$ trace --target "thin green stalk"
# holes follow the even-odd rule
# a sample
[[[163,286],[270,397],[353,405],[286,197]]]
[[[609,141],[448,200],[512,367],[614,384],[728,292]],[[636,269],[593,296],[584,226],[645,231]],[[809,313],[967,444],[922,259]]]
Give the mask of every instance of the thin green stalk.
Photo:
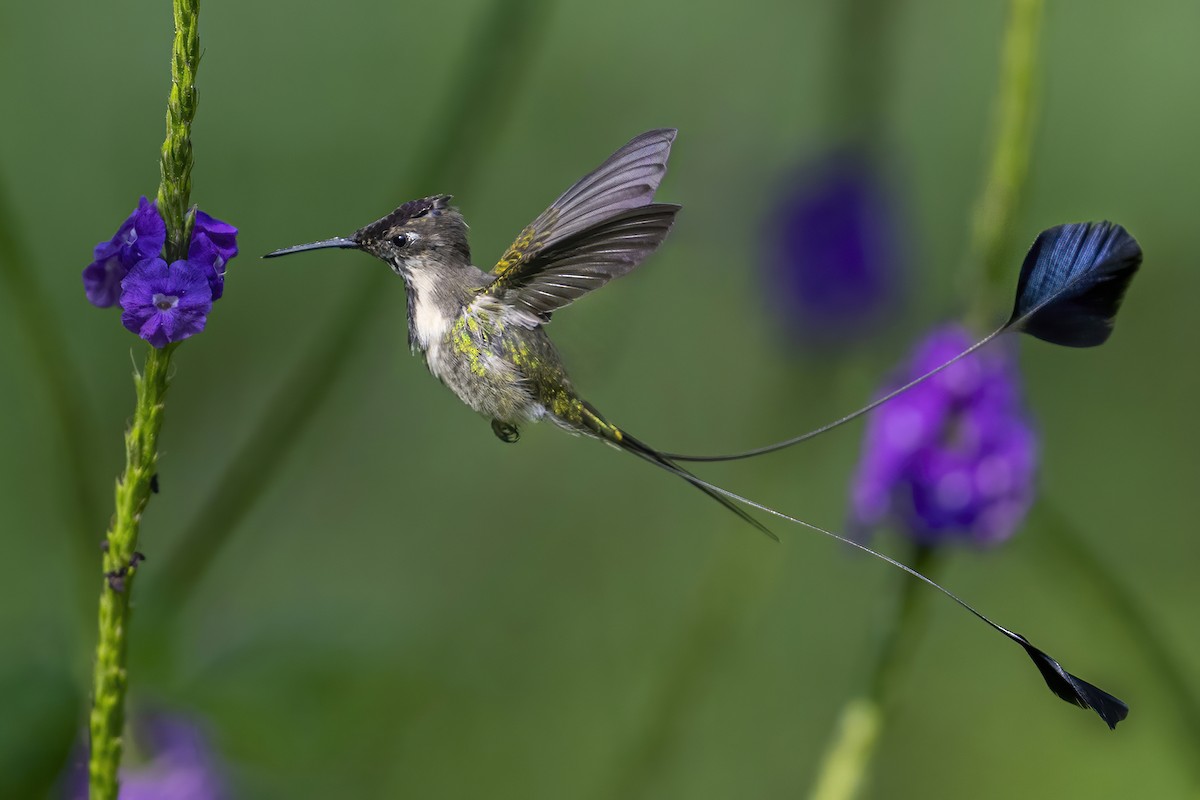
[[[810,796],[814,800],[850,800],[858,796],[865,785],[883,725],[883,713],[879,704],[871,697],[859,697],[847,702],[840,715],[834,739],[826,753]]]
[[[115,491],[115,513],[108,533],[99,608],[99,632],[93,678],[93,705],[90,717],[89,797],[93,800],[115,800],[118,792],[118,771],[123,748],[124,708],[128,680],[126,664],[131,595],[137,570],[136,558],[140,521],[151,493],[151,481],[157,470],[157,440],[162,425],[171,358],[177,344],[171,344],[162,349],[149,348],[142,372],[134,375],[137,400],[133,420],[125,436],[126,465]],[[158,205],[167,227],[166,255],[172,260],[186,256],[192,154],[190,130],[196,107],[195,75],[200,55],[198,33],[199,0],[174,0],[175,35],[172,52],[172,83],[166,119],[167,132],[162,151]]]
[[[975,328],[985,328],[991,318],[990,300],[994,289],[1010,292],[1011,271],[1005,257],[1012,226],[1019,207],[1031,157],[1034,116],[1036,105],[1037,54],[1044,0],[1011,0],[1004,41],[997,93],[995,131],[985,183],[975,207],[971,239],[972,257],[976,264],[966,321]],[[816,800],[847,800],[858,795],[865,782],[885,720],[886,705],[909,659],[925,617],[923,593],[915,581],[905,581],[899,615],[875,663],[868,692],[845,706],[835,739],[827,752],[811,796]],[[919,549],[914,567],[928,576],[935,565],[931,550]]]
[[[810,796],[814,800],[850,800],[857,797],[866,783],[879,739],[883,729],[887,710],[895,695],[895,688],[911,663],[913,654],[927,623],[930,594],[921,582],[904,577],[901,591],[900,604],[895,620],[887,629],[870,673],[867,692],[844,705],[835,736],[824,757]],[[913,569],[931,577],[939,562],[934,551],[925,547],[914,547]]]
[[[932,596],[921,582],[904,577],[901,590],[900,604],[895,623],[888,629],[883,641],[879,657],[871,677],[870,694],[882,704],[888,702],[894,695],[895,688],[917,645],[928,614],[928,602]],[[933,579],[941,561],[936,550],[924,546],[914,546],[911,566],[917,571]]]
[[[210,495],[161,572],[161,582],[156,582],[163,608],[177,608],[200,581],[243,518],[268,486],[307,426],[351,360],[347,355],[359,350],[379,307],[391,295],[380,287],[384,274],[370,271],[313,340],[313,344],[274,391],[252,433],[228,463]],[[416,175],[408,184],[416,191],[444,191],[447,186],[463,187],[477,169],[483,154],[515,104],[516,91],[548,18],[547,0],[498,0],[478,28],[475,40],[467,44],[467,58],[444,116],[431,132],[430,146],[415,151]]]
[[[996,105],[995,134],[985,184],[975,206],[972,230],[972,252],[977,268],[973,275],[972,303],[968,319],[977,328],[987,327],[991,321],[990,293],[994,288],[1008,302],[1011,292],[1011,266],[1007,259],[1013,221],[1023,193],[1031,157],[1037,94],[1037,59],[1044,0],[1012,0],[1005,34]]]
[[[74,361],[69,357],[70,348],[59,324],[47,324],[56,317],[56,311],[33,273],[31,252],[20,237],[17,211],[7,203],[7,193],[0,188],[0,276],[7,284],[8,295],[14,299],[11,307],[21,329],[35,369],[41,374],[55,418],[60,424],[72,497],[69,507],[72,515],[70,540],[79,572],[79,603],[91,614],[91,604],[86,595],[92,591],[92,579],[100,559],[98,535],[103,524],[103,512],[91,484],[88,462],[94,427],[82,399],[82,379]]]
[[[1145,657],[1163,687],[1172,699],[1179,725],[1192,744],[1186,749],[1188,765],[1195,775],[1200,776],[1200,761],[1193,757],[1200,749],[1200,680],[1192,676],[1179,663],[1166,638],[1160,635],[1152,618],[1132,591],[1093,548],[1068,517],[1054,503],[1043,496],[1035,506],[1035,517],[1042,520],[1037,541],[1048,541],[1058,548],[1074,570],[1086,578],[1110,609],[1132,639],[1138,643],[1137,651]]]
[[[117,772],[121,757],[125,698],[127,686],[126,656],[130,606],[129,600],[137,570],[134,561],[141,517],[150,496],[150,482],[157,469],[157,439],[162,423],[170,360],[175,344],[160,350],[149,348],[143,373],[133,375],[138,398],[133,421],[126,434],[126,468],[116,487],[116,509],[103,561],[106,578],[102,585],[99,610],[99,633],[93,677],[93,705],[90,717],[91,752],[89,766],[90,800],[110,800],[117,797]]]
[[[697,594],[699,598],[695,612],[682,637],[677,651],[659,677],[657,690],[650,699],[645,715],[646,725],[636,735],[617,766],[613,783],[604,789],[603,796],[622,800],[655,794],[648,788],[671,755],[686,725],[689,714],[703,695],[706,682],[711,680],[714,662],[728,649],[752,607],[774,584],[776,571],[766,574],[755,563],[756,559],[742,547],[740,539],[719,538],[710,556],[708,572]]]
[[[892,0],[846,0],[837,6],[834,36],[837,44],[833,49],[833,79],[830,83],[830,116],[834,125],[834,136],[844,141],[858,143],[878,143],[887,129],[884,121],[886,89],[892,73],[891,62],[894,39],[893,24],[899,4]]]
[[[166,136],[161,151],[160,165],[161,179],[156,203],[167,227],[166,253],[168,262],[186,258],[190,239],[191,220],[188,211],[190,196],[193,156],[190,135],[198,100],[195,80],[200,58],[198,23],[199,0],[173,0],[175,35],[172,51],[172,82],[166,114]]]

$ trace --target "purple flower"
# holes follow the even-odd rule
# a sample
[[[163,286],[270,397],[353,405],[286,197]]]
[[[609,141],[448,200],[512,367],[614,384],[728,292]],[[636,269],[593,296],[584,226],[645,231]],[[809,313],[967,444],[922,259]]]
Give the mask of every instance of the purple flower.
[[[135,743],[142,759],[136,763],[128,757],[120,772],[119,800],[222,800],[229,797],[228,790],[208,741],[197,725],[180,716],[156,713],[139,715],[132,723]],[[65,778],[63,795],[68,800],[87,800],[87,751],[82,746],[73,759]]]
[[[176,261],[168,265],[164,259],[155,257],[139,261],[123,280],[120,301],[123,309],[122,322],[125,327],[159,349],[168,343],[181,341],[203,330],[206,324],[207,314],[212,309],[212,292],[207,275],[207,267],[203,264],[187,260]]]
[[[87,299],[100,308],[119,303],[123,310],[122,321],[125,327],[158,348],[187,338],[203,330],[213,302],[222,296],[227,262],[238,253],[235,227],[196,209],[187,259],[167,264],[161,253],[166,240],[166,227],[155,206],[142,196],[137,207],[109,242],[100,242],[94,249],[94,260],[82,273]]]
[[[119,302],[125,307],[122,295],[122,282],[130,271],[143,260],[161,257],[166,237],[166,227],[154,204],[142,196],[138,207],[121,226],[111,241],[98,243],[94,250],[94,260],[82,273],[87,299],[98,307],[109,307]],[[210,288],[211,300],[218,300],[223,294],[224,278],[228,261],[238,254],[236,227],[196,209],[187,260],[200,266]]]
[[[215,302],[223,293],[224,277],[228,261],[238,254],[238,248],[236,240],[237,228],[229,224],[214,218],[197,208],[195,215],[192,238],[189,247],[188,260],[205,264],[207,268],[206,275],[212,291],[212,298]]]
[[[94,249],[94,261],[83,270],[82,276],[88,301],[99,308],[110,307],[118,301],[120,294],[120,284],[129,269],[121,260],[119,246],[112,242],[98,243]]]
[[[996,349],[967,357],[873,411],[866,431],[860,463],[852,485],[852,525],[861,532],[890,521],[922,545],[936,545],[952,539],[964,539],[980,545],[999,543],[1012,535],[1025,516],[1034,497],[1037,462],[1037,440],[1022,407],[1017,372],[1008,352]],[[919,347],[907,369],[895,382],[896,387],[943,363],[973,343],[966,331],[956,325],[935,330]]]
[[[854,148],[825,155],[792,179],[778,202],[765,233],[768,283],[771,300],[788,328],[802,340],[823,346],[845,343],[872,333],[896,311],[901,298],[903,267],[892,198],[873,158]]]
[[[137,209],[124,221],[110,241],[98,243],[94,249],[94,261],[85,268],[82,275],[88,301],[99,307],[108,307],[117,303],[120,296],[120,285],[127,272],[142,260],[160,255],[166,239],[166,229],[154,203],[141,196]]]

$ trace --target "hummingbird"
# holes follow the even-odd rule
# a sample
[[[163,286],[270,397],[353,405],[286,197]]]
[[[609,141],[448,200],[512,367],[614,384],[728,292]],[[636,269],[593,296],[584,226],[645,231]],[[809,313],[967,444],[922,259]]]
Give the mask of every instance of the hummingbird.
[[[667,238],[681,205],[653,202],[678,131],[658,128],[637,136],[565,191],[547,209],[522,230],[489,272],[473,265],[466,221],[445,194],[410,201],[350,235],[286,248],[265,255],[269,258],[318,249],[337,248],[361,250],[385,262],[404,282],[407,299],[408,342],[412,351],[422,357],[430,372],[468,406],[489,420],[495,435],[507,444],[519,441],[521,425],[545,419],[570,432],[598,439],[683,478],[769,537],[778,539],[762,522],[651,447],[610,422],[578,392],[545,328],[557,310],[639,266]]]
[[[937,589],[1026,651],[1055,696],[1095,712],[1113,729],[1129,709],[1120,699],[1073,675],[1021,635],[999,625],[941,585],[916,570],[863,544],[707,482],[680,466],[680,462],[729,461],[755,457],[789,447],[851,421],[949,366],[1011,329],[1057,344],[1085,348],[1106,341],[1126,288],[1141,262],[1141,247],[1121,226],[1106,222],[1065,225],[1046,230],[1038,237],[1023,263],[1013,315],[996,330],[936,368],[830,424],[777,443],[729,455],[697,456],[658,451],[611,422],[578,392],[545,329],[554,313],[590,292],[636,269],[667,237],[682,206],[654,201],[678,132],[664,127],[637,136],[571,186],[520,232],[493,267],[486,271],[473,264],[466,221],[445,193],[409,201],[349,235],[285,248],[264,255],[269,258],[328,248],[360,250],[386,263],[402,280],[406,289],[408,342],[434,376],[468,406],[489,420],[494,434],[506,443],[517,443],[522,425],[546,419],[571,433],[597,439],[678,476],[775,541],[775,533],[745,509],[751,508],[831,537],[886,562]]]

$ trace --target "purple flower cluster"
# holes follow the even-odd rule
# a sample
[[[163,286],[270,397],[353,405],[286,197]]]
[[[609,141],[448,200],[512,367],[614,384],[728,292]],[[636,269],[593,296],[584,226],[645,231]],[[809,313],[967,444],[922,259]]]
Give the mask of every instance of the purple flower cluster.
[[[825,153],[791,180],[779,200],[765,230],[767,283],[770,299],[788,328],[802,341],[825,348],[850,343],[877,330],[897,309],[903,294],[904,263],[894,200],[873,157],[854,148]]]
[[[881,406],[872,415],[866,431],[861,459],[852,487],[852,526],[861,532],[890,521],[921,545],[936,545],[956,539],[988,546],[1005,540],[1013,534],[1025,516],[1034,498],[1038,443],[1022,406],[1017,372],[1010,354],[1000,349],[971,355]],[[896,387],[946,362],[973,342],[963,327],[948,326],[936,330],[921,343]]]
[[[82,277],[88,300],[98,307],[109,307],[119,303],[123,310],[122,321],[125,327],[158,348],[187,338],[203,330],[213,302],[222,296],[227,263],[237,254],[236,228],[197,209],[194,213],[193,230],[187,257],[168,264],[163,255],[167,228],[154,204],[142,196],[137,207],[109,241],[99,243],[94,250],[94,261],[83,270]]]

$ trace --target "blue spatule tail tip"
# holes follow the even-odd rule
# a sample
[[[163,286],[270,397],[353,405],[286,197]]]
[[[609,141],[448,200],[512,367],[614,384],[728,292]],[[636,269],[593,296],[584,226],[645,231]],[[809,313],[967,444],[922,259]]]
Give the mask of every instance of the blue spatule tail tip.
[[[1005,328],[1020,330],[1045,341],[1070,347],[1090,347],[1102,344],[1110,335],[1125,292],[1142,261],[1142,251],[1136,240],[1120,225],[1105,221],[1060,225],[1043,231],[1034,242],[1023,263],[1013,313]]]

